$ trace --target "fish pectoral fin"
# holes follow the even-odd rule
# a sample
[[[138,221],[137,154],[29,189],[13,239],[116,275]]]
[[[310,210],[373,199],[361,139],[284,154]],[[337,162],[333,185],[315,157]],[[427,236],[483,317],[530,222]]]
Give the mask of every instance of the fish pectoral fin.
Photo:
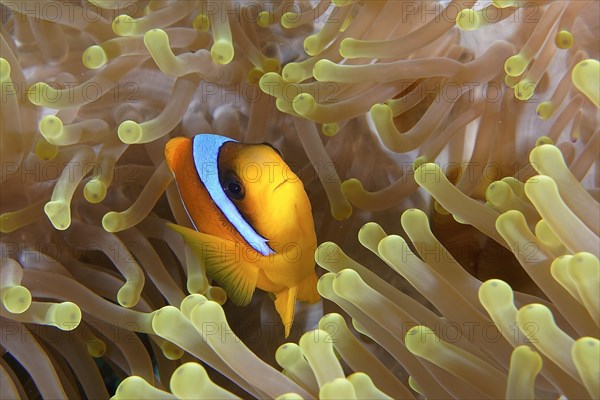
[[[297,294],[298,300],[311,304],[318,302],[320,300],[320,296],[317,290],[317,283],[318,279],[317,274],[313,272],[298,285],[298,292]]]
[[[246,253],[241,245],[219,237],[203,233],[175,224],[167,224],[168,227],[181,234],[186,242],[203,263],[208,275],[220,284],[227,293],[228,297],[238,306],[246,306],[251,300],[256,286],[259,269],[251,260],[244,256]]]
[[[289,335],[294,318],[295,303],[297,292],[298,287],[292,287],[284,290],[280,292],[276,293],[275,305],[276,309],[280,316],[284,326],[285,334],[286,339]]]

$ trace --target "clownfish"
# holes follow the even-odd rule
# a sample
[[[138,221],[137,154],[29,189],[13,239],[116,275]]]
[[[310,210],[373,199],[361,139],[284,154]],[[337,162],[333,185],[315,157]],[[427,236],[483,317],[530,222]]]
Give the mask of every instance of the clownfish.
[[[289,334],[294,316],[295,299],[313,304],[319,300],[314,258],[316,239],[310,201],[299,178],[287,166],[278,150],[269,144],[244,144],[223,136],[210,134],[199,134],[192,138],[178,137],[171,139],[165,146],[165,160],[174,176],[180,196],[195,230],[173,224],[167,224],[182,236],[204,263],[207,274],[221,286],[235,304],[242,306],[249,304],[256,287],[275,295],[275,307],[284,325],[286,339]]]

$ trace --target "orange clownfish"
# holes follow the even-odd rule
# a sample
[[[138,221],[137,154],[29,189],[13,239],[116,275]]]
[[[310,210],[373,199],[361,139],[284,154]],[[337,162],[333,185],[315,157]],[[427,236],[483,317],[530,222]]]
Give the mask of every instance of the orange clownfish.
[[[170,140],[165,147],[166,162],[174,175],[181,199],[196,230],[172,224],[168,225],[179,233],[204,262],[207,274],[221,285],[235,304],[243,306],[249,303],[256,287],[275,295],[275,306],[285,327],[285,337],[289,335],[294,316],[295,300],[313,303],[321,299],[316,289],[317,277],[315,271],[314,256],[316,237],[310,203],[301,181],[290,169],[275,148],[267,144],[244,144],[223,136],[201,133],[191,138],[177,137]]]

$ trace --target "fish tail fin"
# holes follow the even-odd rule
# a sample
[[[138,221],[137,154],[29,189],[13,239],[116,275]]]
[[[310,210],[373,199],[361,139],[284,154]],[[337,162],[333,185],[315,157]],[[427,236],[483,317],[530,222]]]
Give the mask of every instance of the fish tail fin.
[[[276,294],[275,306],[277,311],[279,314],[284,325],[285,333],[285,337],[286,339],[289,335],[294,318],[295,303],[297,292],[298,287],[291,287],[280,292]]]
[[[311,272],[309,276],[302,281],[298,286],[298,292],[297,294],[298,300],[311,304],[318,302],[320,300],[320,296],[317,290],[317,284],[318,278],[315,272]]]
[[[179,150],[181,146],[190,142],[190,139],[186,137],[176,137],[169,140],[165,146],[165,157],[167,164],[172,172],[174,172],[176,168],[176,164],[179,157],[178,156],[180,152]]]

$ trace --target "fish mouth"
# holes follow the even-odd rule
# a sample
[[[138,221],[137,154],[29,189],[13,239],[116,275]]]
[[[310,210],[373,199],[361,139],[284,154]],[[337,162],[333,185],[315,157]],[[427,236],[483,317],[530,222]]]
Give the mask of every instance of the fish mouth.
[[[273,190],[273,192],[283,185],[284,184],[289,181],[289,178],[287,178],[285,179],[276,186]]]

